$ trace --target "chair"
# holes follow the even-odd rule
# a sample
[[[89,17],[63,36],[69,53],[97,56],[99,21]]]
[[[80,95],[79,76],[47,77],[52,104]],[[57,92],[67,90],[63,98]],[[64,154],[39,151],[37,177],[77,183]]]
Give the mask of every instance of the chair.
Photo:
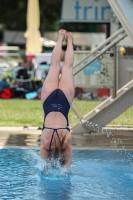
[[[50,66],[49,64],[45,64],[41,63],[41,65],[40,63],[36,69],[36,76],[38,80],[40,80],[45,79],[48,73]]]
[[[25,87],[25,84],[27,88],[27,83],[29,85],[29,87],[28,85],[29,89],[33,89],[34,88],[33,84],[34,78],[34,71],[30,71],[25,69],[24,67],[18,66],[14,68],[12,73],[12,77],[18,84],[18,86],[22,86]]]
[[[0,81],[4,79],[7,71],[8,69],[8,67],[6,66],[0,66]]]

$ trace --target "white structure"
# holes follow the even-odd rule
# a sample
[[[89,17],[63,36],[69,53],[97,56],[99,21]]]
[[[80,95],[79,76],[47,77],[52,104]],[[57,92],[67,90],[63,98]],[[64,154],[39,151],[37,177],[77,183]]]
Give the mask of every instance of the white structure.
[[[62,14],[61,21],[64,22],[93,22],[97,23],[100,22],[104,23],[106,22],[110,22],[110,6],[107,0],[70,0],[63,0]],[[68,13],[69,10],[69,15]]]
[[[116,15],[124,28],[131,40],[133,43],[133,19],[132,21],[133,17],[133,1],[131,0],[108,0],[108,1]]]

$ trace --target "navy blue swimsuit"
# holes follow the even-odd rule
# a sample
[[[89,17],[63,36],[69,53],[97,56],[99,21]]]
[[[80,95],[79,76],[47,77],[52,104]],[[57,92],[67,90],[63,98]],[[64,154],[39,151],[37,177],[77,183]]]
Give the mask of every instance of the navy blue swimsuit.
[[[52,142],[54,135],[54,133],[56,133],[58,138],[59,138],[58,131],[60,129],[68,129],[66,130],[70,131],[69,126],[68,118],[68,114],[70,107],[70,105],[65,95],[62,90],[58,89],[57,89],[53,91],[46,99],[43,104],[44,114],[45,112],[44,122],[45,120],[47,115],[51,112],[59,112],[63,114],[66,119],[67,123],[67,126],[63,128],[57,128],[45,127],[44,123],[43,126],[43,127],[42,131],[44,128],[48,129],[52,129],[53,131],[52,137],[51,140],[49,150],[51,147]],[[60,142],[60,139],[59,140]]]

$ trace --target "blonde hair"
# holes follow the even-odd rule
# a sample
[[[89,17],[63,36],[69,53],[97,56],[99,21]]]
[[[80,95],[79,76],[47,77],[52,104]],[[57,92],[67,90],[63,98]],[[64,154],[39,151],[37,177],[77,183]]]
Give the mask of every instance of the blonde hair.
[[[61,140],[60,139],[55,133],[53,138],[54,142],[54,147],[52,151],[50,148],[50,157],[57,159],[59,158],[60,159],[60,163],[63,165],[64,160],[63,157],[63,146],[66,136],[66,132],[64,136],[63,136]]]

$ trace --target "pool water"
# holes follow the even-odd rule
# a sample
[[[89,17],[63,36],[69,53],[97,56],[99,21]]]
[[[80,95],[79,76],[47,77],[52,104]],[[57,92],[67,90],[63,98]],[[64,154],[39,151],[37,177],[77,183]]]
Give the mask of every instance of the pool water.
[[[120,200],[133,200],[133,151],[127,151],[123,150],[119,151],[113,150],[73,150],[73,161],[69,172],[66,170],[59,167],[56,169],[49,168],[49,169],[46,175],[43,174],[43,168],[45,163],[40,159],[39,153],[39,149],[17,148],[5,148],[0,150],[0,200],[13,200],[11,199],[20,200],[87,200],[113,200],[111,199]]]

